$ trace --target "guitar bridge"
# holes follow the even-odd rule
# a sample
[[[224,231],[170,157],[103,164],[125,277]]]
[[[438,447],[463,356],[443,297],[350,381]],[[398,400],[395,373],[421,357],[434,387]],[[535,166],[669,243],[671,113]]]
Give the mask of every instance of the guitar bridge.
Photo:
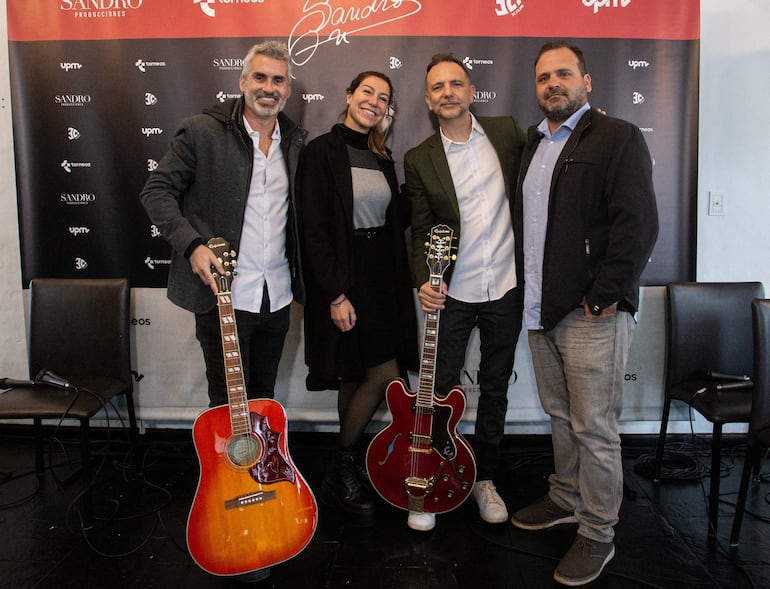
[[[235,509],[249,506],[250,505],[262,503],[276,499],[276,491],[264,491],[262,492],[252,493],[239,496],[225,501],[225,509]]]
[[[417,477],[407,477],[405,480],[407,491],[410,495],[412,490],[420,491],[424,493],[429,492],[433,485],[433,481],[428,479]]]

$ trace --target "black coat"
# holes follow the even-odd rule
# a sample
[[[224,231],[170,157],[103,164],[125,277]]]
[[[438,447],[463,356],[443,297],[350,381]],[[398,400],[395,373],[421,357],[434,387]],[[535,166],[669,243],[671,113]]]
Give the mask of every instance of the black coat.
[[[548,220],[543,266],[541,324],[546,331],[556,325],[585,298],[592,312],[598,315],[606,307],[615,303],[633,313],[638,309],[640,276],[648,261],[658,234],[658,217],[652,174],[652,161],[641,130],[630,123],[589,110],[580,119],[556,162],[550,188]],[[541,138],[535,127],[530,127],[518,182],[513,214],[519,284],[523,286],[523,181]]]
[[[325,382],[331,388],[339,375],[337,369],[341,333],[331,320],[329,304],[338,296],[349,291],[355,285],[352,256],[353,241],[353,194],[351,166],[345,141],[341,129],[335,126],[331,131],[310,141],[300,156],[297,177],[297,192],[300,221],[301,247],[307,294],[304,320],[305,342],[305,359],[310,372],[309,389],[311,382]],[[409,205],[400,192],[393,162],[383,158],[377,159],[391,189],[392,197],[387,213],[387,225],[392,232],[394,267],[398,269],[394,277],[400,312],[399,329],[402,334],[398,358],[400,370],[417,370],[417,332],[412,283],[406,251],[405,230],[408,226],[410,215]]]

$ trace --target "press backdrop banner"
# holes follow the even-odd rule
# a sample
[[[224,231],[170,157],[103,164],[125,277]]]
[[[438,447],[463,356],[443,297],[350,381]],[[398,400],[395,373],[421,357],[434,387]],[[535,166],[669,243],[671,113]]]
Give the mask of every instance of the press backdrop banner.
[[[557,38],[571,39],[583,48],[593,83],[590,104],[636,124],[643,131],[654,160],[654,178],[660,213],[661,233],[642,281],[648,286],[692,278],[694,269],[698,99],[699,8],[698,0],[194,0],[7,0],[8,28],[23,284],[35,277],[128,277],[135,290],[135,328],[155,330],[152,338],[137,333],[139,359],[150,350],[163,357],[146,357],[142,368],[157,377],[170,368],[179,405],[200,405],[206,397],[204,383],[196,345],[184,323],[184,341],[174,334],[189,315],[178,315],[163,298],[171,253],[140,207],[138,196],[149,172],[157,165],[181,119],[229,97],[238,96],[242,58],[253,43],[266,38],[286,41],[292,54],[294,83],[286,112],[315,136],[329,130],[344,107],[344,90],[358,71],[381,70],[393,80],[398,112],[388,140],[401,178],[403,153],[435,130],[424,101],[425,66],[434,53],[452,51],[464,61],[477,88],[473,110],[478,115],[513,114],[525,129],[542,118],[534,97],[533,60],[542,42]],[[284,374],[293,388],[304,387],[298,317],[291,331]],[[157,409],[173,406],[165,390]],[[145,412],[153,405],[152,393],[140,402]]]

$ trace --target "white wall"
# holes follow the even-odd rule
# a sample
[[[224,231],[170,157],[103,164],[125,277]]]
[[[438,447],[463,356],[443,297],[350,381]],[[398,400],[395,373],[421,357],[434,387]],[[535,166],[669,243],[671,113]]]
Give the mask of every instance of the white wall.
[[[770,211],[768,188],[770,184],[770,149],[764,141],[765,132],[754,127],[767,119],[766,97],[770,91],[770,78],[765,71],[770,59],[770,40],[765,27],[770,21],[770,2],[766,0],[701,0],[701,43],[697,273],[697,280],[762,280],[770,295],[770,229],[766,226]],[[0,0],[0,163],[0,285],[0,376],[23,378],[27,374],[24,324],[25,294],[21,287],[7,47],[6,0]],[[334,400],[332,393],[307,399],[290,399],[290,418],[318,420],[320,411],[321,421],[333,421]],[[662,340],[659,322],[662,310],[659,289],[652,289],[643,300],[641,341],[653,346]],[[544,426],[533,405],[530,416],[513,431],[542,432]],[[724,216],[708,216],[709,191],[724,194]],[[637,422],[624,424],[624,431],[655,432],[658,424],[646,417]],[[662,354],[655,353],[653,366],[647,366],[648,382],[654,383],[662,372]],[[160,292],[147,293],[140,289],[134,295],[135,315],[148,297],[162,296]],[[138,334],[141,350],[135,350],[137,357],[158,352]],[[635,415],[635,396],[633,389],[627,392],[626,414]],[[637,343],[631,355],[650,359],[650,353]],[[295,348],[294,359],[287,367],[292,373],[301,363],[301,356]],[[527,406],[537,404],[533,390],[523,391]],[[710,431],[710,425],[698,419],[695,425],[696,431]],[[689,431],[689,423],[679,422],[671,430]],[[151,421],[150,426],[164,423],[159,407],[156,411],[158,422]],[[525,362],[520,364],[521,354],[517,354],[517,368],[527,370]],[[206,392],[202,389],[194,393],[204,402]],[[521,393],[512,404],[523,402]],[[195,415],[193,407],[184,419]],[[158,391],[144,391],[153,395]]]
[[[21,287],[20,253],[15,184],[14,161],[8,54],[6,11],[6,0],[0,0],[0,377],[25,378],[27,374],[26,345],[23,293]]]
[[[770,37],[767,27],[770,22],[770,3],[766,0],[701,0],[701,48],[698,201],[697,279],[701,281],[762,280],[770,297],[770,153],[765,126],[768,118],[767,97],[770,92],[770,76],[767,71],[770,60]],[[709,191],[725,194],[724,216],[708,216]]]

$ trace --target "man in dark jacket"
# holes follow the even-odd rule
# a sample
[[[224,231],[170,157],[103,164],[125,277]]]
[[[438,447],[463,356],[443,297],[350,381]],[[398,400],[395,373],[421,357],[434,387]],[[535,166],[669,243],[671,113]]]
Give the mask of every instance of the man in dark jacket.
[[[224,238],[237,252],[237,273],[231,285],[245,381],[248,398],[272,398],[281,354],[288,329],[291,299],[304,303],[304,289],[299,263],[298,235],[294,198],[294,176],[299,155],[308,134],[281,112],[291,93],[291,58],[285,44],[269,41],[252,46],[245,58],[240,80],[241,97],[218,104],[181,122],[169,149],[147,181],[140,198],[150,218],[173,248],[167,295],[177,305],[196,314],[196,335],[203,349],[211,407],[228,403],[216,293],[219,289],[211,271],[224,272],[222,264],[205,244],[213,237]]]
[[[524,316],[540,400],[551,421],[555,471],[549,480],[549,493],[539,501],[514,513],[512,523],[521,529],[538,530],[564,523],[578,523],[576,540],[556,568],[554,579],[570,587],[586,584],[597,578],[614,554],[613,527],[617,522],[623,487],[618,421],[621,411],[625,368],[639,302],[639,280],[657,238],[658,222],[649,151],[640,130],[632,124],[591,110],[586,97],[592,86],[581,50],[563,41],[544,44],[535,62],[536,96],[546,119],[529,130],[514,205],[514,231],[516,239],[516,266],[524,286]]]

